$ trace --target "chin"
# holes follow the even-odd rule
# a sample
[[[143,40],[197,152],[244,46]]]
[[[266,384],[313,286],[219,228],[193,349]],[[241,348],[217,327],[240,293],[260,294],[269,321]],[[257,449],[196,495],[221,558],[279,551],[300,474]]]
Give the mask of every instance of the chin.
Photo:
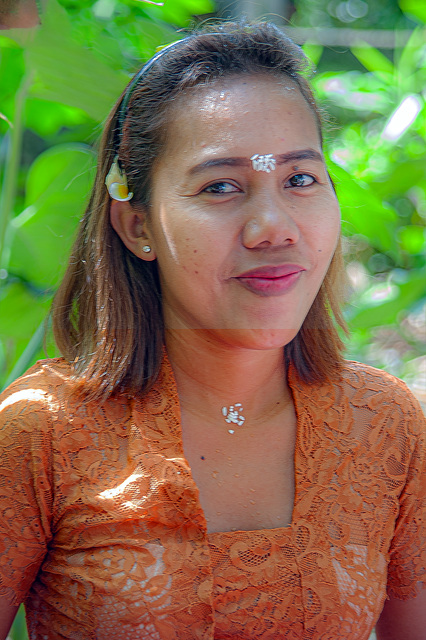
[[[299,331],[299,327],[291,329],[224,329],[218,332],[222,342],[231,347],[242,349],[263,350],[270,350],[283,348],[292,341]]]

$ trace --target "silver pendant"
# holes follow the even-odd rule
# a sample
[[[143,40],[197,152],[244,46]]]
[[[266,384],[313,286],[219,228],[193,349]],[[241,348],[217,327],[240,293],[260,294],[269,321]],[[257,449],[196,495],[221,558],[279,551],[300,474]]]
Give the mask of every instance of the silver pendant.
[[[240,426],[242,426],[245,421],[245,417],[242,414],[243,408],[241,403],[237,403],[229,407],[222,407],[222,415],[224,416],[225,420],[228,424],[234,424]],[[235,433],[234,429],[231,428],[227,430],[231,434]]]

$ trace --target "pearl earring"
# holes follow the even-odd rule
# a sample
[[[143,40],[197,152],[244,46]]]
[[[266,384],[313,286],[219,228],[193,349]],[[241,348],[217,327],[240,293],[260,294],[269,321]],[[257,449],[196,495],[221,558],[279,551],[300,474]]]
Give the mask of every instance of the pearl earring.
[[[145,245],[142,247],[142,251],[145,253],[149,253],[151,252],[151,248],[150,245]]]

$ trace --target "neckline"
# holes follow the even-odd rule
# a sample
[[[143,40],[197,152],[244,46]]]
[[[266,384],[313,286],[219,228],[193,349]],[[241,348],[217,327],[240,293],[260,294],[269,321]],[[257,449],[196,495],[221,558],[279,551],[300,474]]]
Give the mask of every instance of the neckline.
[[[301,397],[312,396],[312,388],[317,385],[308,385],[300,379],[294,366],[290,363],[286,372],[288,384],[294,406],[296,417],[296,435],[294,453],[294,495],[291,519],[287,526],[265,529],[241,530],[234,531],[230,530],[209,532],[205,514],[200,501],[199,490],[192,473],[191,467],[184,453],[180,405],[176,382],[171,364],[165,349],[160,374],[153,388],[147,395],[147,401],[151,397],[154,402],[150,402],[149,410],[157,414],[166,412],[165,420],[162,424],[164,432],[169,431],[167,435],[172,436],[181,458],[182,462],[186,467],[194,489],[194,494],[197,504],[194,508],[199,514],[206,536],[222,535],[249,534],[269,532],[291,531],[295,524],[297,515],[297,507],[300,490],[300,484],[297,479],[302,476],[299,472],[300,462],[298,454],[302,437],[302,431],[307,423],[311,422],[309,414],[306,410]],[[159,401],[159,396],[166,402]]]
[[[235,530],[207,532],[207,537],[210,543],[216,537],[220,538],[253,537],[253,535],[263,535],[267,537],[279,534],[291,533],[294,526],[293,517],[292,515],[292,521],[287,526],[283,527],[268,528],[262,529],[240,530],[239,529]],[[293,515],[294,513],[294,505],[293,507]]]

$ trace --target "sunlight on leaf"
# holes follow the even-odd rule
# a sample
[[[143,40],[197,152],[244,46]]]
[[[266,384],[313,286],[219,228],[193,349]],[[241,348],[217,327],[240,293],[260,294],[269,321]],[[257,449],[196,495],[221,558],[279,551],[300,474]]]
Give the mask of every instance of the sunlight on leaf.
[[[4,114],[0,112],[0,119],[4,120],[11,128],[13,128],[13,124],[12,123]]]
[[[382,138],[389,141],[397,141],[404,133],[415,121],[422,107],[422,102],[419,96],[415,95],[411,95],[404,98],[400,104],[393,113],[386,124],[382,134]]]
[[[399,0],[399,5],[403,11],[421,22],[426,23],[426,4],[421,0]]]
[[[152,4],[158,6],[164,6],[164,2],[155,2],[152,0],[136,0],[137,2],[141,2],[149,4]]]
[[[9,270],[39,287],[47,289],[55,286],[64,268],[78,221],[82,214],[89,195],[94,175],[95,158],[89,147],[82,145],[71,144],[54,147],[39,155],[28,173],[26,193],[26,208],[10,223],[12,241],[11,245]]]

